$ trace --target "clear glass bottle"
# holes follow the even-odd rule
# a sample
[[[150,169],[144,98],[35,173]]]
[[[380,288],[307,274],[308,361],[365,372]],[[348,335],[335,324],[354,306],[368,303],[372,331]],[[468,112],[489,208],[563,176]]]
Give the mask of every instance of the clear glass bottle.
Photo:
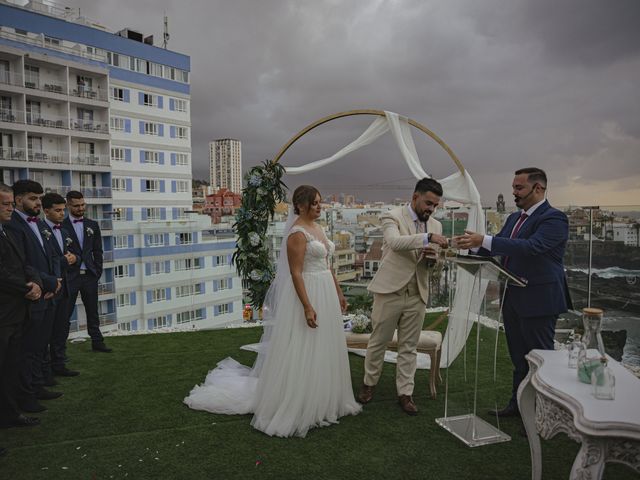
[[[574,334],[573,339],[568,346],[568,368],[577,368],[578,363],[578,359],[580,355],[580,352],[585,350],[586,348],[585,344],[581,340],[580,334]]]
[[[607,360],[605,356],[600,359],[600,365],[592,372],[591,376],[592,392],[595,398],[602,399],[613,400],[615,397],[615,377],[612,370],[607,365]]]
[[[591,375],[595,369],[599,367],[601,358],[605,356],[605,350],[600,331],[603,317],[603,310],[596,308],[583,308],[583,319],[584,333],[582,340],[585,346],[584,350],[580,351],[578,355],[577,370],[578,379],[582,382],[587,384],[591,384]]]

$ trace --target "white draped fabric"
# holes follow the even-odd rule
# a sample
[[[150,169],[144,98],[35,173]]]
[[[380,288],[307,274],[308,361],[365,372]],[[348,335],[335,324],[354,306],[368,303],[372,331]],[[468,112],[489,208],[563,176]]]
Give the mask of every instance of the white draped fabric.
[[[410,171],[417,180],[429,176],[422,167],[415,146],[411,132],[411,127],[407,118],[392,112],[385,111],[385,117],[377,117],[367,129],[354,141],[329,157],[296,167],[285,167],[287,174],[299,174],[311,171],[334,162],[366,145],[370,144],[389,130],[392,134]],[[457,274],[456,292],[449,316],[448,328],[443,341],[441,367],[446,367],[451,364],[463,349],[470,332],[471,320],[477,318],[488,279],[480,279],[458,267]],[[469,209],[467,228],[476,232],[485,233],[485,221],[478,191],[467,170],[463,173],[458,171],[439,181],[443,185],[444,199],[459,202]]]

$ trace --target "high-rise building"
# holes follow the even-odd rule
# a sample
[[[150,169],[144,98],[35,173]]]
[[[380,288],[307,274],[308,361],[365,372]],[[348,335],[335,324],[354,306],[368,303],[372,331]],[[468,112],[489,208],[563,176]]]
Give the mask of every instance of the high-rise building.
[[[223,187],[230,191],[238,194],[242,192],[242,167],[241,144],[240,140],[228,139],[219,139],[209,143],[210,173],[210,183],[215,192]]]
[[[87,215],[101,222],[106,264],[100,283],[99,305],[103,326],[128,330],[145,330],[181,324],[214,327],[241,319],[241,283],[230,263],[235,243],[232,239],[206,240],[201,233],[211,225],[208,217],[191,214],[190,57],[151,45],[153,40],[127,28],[115,34],[84,17],[72,18],[70,10],[34,1],[22,6],[0,0],[0,179],[8,184],[27,177],[40,182],[47,191],[81,190],[90,206]],[[73,329],[82,330],[84,323],[84,310],[78,307]]]

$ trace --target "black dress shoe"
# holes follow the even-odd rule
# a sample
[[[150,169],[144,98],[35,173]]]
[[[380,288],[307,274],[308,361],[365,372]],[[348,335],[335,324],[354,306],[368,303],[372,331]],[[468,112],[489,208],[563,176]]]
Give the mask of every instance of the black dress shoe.
[[[64,394],[61,392],[56,392],[48,390],[44,389],[46,388],[42,388],[36,391],[36,399],[41,400],[49,400],[56,399],[62,396]]]
[[[29,413],[37,413],[42,412],[48,409],[41,404],[34,398],[30,398],[30,399],[22,401],[19,405],[20,410]]]
[[[53,386],[58,385],[58,382],[52,376],[47,378],[46,378],[44,382],[44,386],[49,387]]]
[[[0,423],[0,428],[25,427],[35,426],[40,425],[40,420],[35,417],[29,417],[21,414],[13,420],[5,421]]]
[[[510,403],[502,409],[498,410],[493,409],[488,411],[489,415],[496,416],[501,418],[512,417],[520,417],[520,413],[518,407],[514,403]]]
[[[55,376],[68,377],[72,377],[77,376],[81,373],[80,372],[68,369],[69,368],[63,367],[58,369],[54,369],[53,373]]]
[[[106,346],[104,342],[100,342],[98,343],[93,343],[92,346],[92,350],[96,352],[111,353],[112,349]]]

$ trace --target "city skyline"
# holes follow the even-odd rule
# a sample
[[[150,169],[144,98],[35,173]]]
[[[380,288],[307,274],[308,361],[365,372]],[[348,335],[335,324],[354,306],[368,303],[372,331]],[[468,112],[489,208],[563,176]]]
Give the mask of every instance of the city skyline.
[[[113,30],[130,27],[155,36],[157,45],[161,45],[163,10],[169,16],[170,48],[191,55],[194,72],[192,121],[193,127],[194,178],[207,178],[207,142],[212,138],[237,138],[243,142],[245,169],[275,155],[282,145],[301,128],[325,115],[354,108],[381,108],[407,115],[432,129],[448,143],[474,178],[485,204],[492,204],[500,192],[511,205],[510,185],[514,169],[535,164],[549,171],[549,199],[557,205],[628,205],[640,203],[640,142],[639,101],[633,80],[640,71],[640,36],[635,25],[640,6],[635,2],[566,1],[559,5],[549,0],[519,0],[506,4],[495,2],[316,2],[302,5],[296,2],[192,2],[178,5],[164,0],[132,2],[117,0],[108,4],[82,1],[64,2]],[[284,178],[289,187],[302,183],[318,184],[326,194],[348,190],[361,198],[386,200],[409,195],[406,188],[414,183],[391,139],[385,138],[336,164],[305,176]],[[330,155],[357,137],[370,122],[366,118],[332,122],[298,143],[281,159],[284,165],[298,165]],[[440,179],[456,171],[453,165],[440,150],[414,132],[424,169]]]

